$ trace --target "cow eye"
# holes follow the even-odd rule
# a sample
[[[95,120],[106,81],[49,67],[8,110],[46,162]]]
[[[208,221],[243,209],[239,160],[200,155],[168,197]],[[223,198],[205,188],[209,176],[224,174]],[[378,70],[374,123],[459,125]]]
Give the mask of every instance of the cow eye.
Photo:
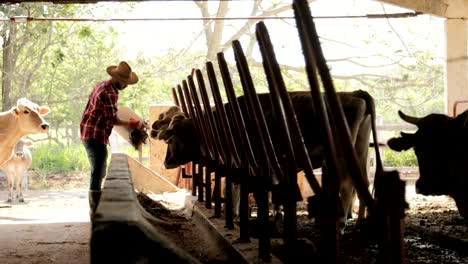
[[[24,113],[25,114],[29,114],[30,112],[28,110],[24,110],[23,114]]]

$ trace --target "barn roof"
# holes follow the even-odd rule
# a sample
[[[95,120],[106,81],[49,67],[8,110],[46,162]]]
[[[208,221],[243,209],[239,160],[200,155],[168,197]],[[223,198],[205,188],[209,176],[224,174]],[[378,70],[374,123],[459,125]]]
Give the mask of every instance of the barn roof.
[[[113,1],[105,0],[6,0],[5,3],[9,4],[20,3],[24,2],[25,3],[35,3],[33,2],[40,3],[44,3],[63,4],[86,4],[90,3],[94,4],[100,2],[145,2],[152,1],[150,0],[111,0]],[[155,0],[151,0],[153,1],[155,1]]]
[[[170,0],[110,0],[60,0],[7,0],[3,2],[12,4],[15,3],[23,3],[21,2],[35,3],[33,2],[42,3],[65,4],[82,4],[104,2],[139,2],[160,1],[172,1]]]

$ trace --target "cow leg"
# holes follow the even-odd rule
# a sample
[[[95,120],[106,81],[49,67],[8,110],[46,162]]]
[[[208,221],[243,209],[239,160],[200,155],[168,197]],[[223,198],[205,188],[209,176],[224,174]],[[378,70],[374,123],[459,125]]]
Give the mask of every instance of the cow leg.
[[[368,162],[369,146],[369,140],[371,131],[372,130],[368,128],[371,126],[371,118],[372,117],[368,116],[361,122],[361,126],[359,127],[359,131],[358,135],[356,139],[355,147],[358,160],[360,164],[359,164],[363,173],[363,179],[366,186],[369,186],[368,168],[369,160]],[[366,212],[364,202],[359,202],[358,225],[365,217]]]
[[[342,214],[340,214],[339,223],[341,233],[344,234],[344,228],[345,230],[347,220],[352,213],[353,201],[353,195],[354,189],[351,183],[352,182],[345,182],[341,188],[340,195],[341,202],[342,208]]]
[[[366,101],[360,98],[354,98],[351,100],[355,101],[351,104],[355,107],[353,111],[345,111],[346,117],[350,131],[351,141],[355,148],[359,165],[363,174],[362,175],[364,183],[368,186],[369,184],[367,173],[368,152],[369,146],[369,139],[371,131],[371,117],[366,114]],[[342,187],[342,193],[345,197],[342,199],[346,217],[351,217],[355,198],[354,200],[355,189],[351,186]],[[359,203],[359,210],[358,221],[364,218],[365,208],[363,203]]]
[[[234,220],[237,221],[238,221],[239,216],[240,198],[240,184],[238,184],[232,183],[232,202],[233,208],[232,208]]]
[[[274,185],[276,186],[272,186],[272,190],[268,193],[268,205],[269,211],[271,210],[270,220],[269,220],[273,225],[273,232],[278,234],[283,233],[284,208],[282,204],[282,202],[285,200],[281,200],[279,186]]]
[[[19,200],[19,181],[18,177],[19,173],[15,170],[15,172],[13,176],[15,188],[15,194],[14,196],[17,201]]]
[[[18,170],[17,175],[16,173],[17,187],[16,185],[17,196],[18,202],[23,203],[24,203],[23,192],[22,193],[23,187],[23,180],[25,172],[25,170]]]
[[[8,192],[8,198],[6,202],[9,203],[11,203],[13,200],[13,191],[14,181],[12,176],[11,173],[6,173],[7,178]]]

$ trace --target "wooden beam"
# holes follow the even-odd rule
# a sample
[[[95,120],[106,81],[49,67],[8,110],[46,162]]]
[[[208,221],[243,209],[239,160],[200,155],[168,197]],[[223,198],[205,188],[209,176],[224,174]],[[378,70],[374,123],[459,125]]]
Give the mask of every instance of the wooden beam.
[[[377,0],[380,2],[386,3],[416,11],[425,13],[441,17],[445,17],[448,5],[445,1],[437,0]]]
[[[468,0],[377,0],[380,2],[390,4],[420,12],[426,13],[432,15],[446,18],[467,19],[468,17]]]
[[[468,19],[468,0],[452,0],[449,5],[445,17],[449,18],[460,19]]]

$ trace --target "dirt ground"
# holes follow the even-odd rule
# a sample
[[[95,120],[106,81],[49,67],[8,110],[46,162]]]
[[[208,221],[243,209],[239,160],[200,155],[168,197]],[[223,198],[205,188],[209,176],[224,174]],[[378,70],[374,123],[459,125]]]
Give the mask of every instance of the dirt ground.
[[[15,203],[9,204],[5,203],[7,195],[4,183],[0,178],[0,264],[18,263],[89,263],[89,251],[90,227],[87,196],[87,179],[85,175],[32,175],[29,188],[24,194],[25,204]],[[410,207],[406,212],[405,251],[406,263],[468,263],[468,226],[466,221],[460,217],[452,199],[444,196],[424,196],[415,194],[413,182],[407,181],[406,199]],[[353,235],[353,221],[342,239],[342,253],[346,263],[376,263],[377,249],[376,245],[371,243],[359,244]],[[306,258],[310,260],[317,253],[315,243],[319,236],[313,220],[308,218],[305,211],[299,210],[298,223],[298,230]],[[213,259],[209,259],[205,244],[197,243],[183,243],[183,249],[190,245],[189,252],[198,256],[203,263],[214,263]],[[183,225],[185,238],[191,237],[188,233],[193,232],[192,237],[197,237],[199,230],[191,229],[192,225],[189,221],[178,219],[179,230]],[[212,220],[224,236],[233,240],[238,232],[224,230],[224,220]],[[279,234],[272,239],[272,249],[277,258],[281,259],[281,239]],[[171,230],[161,230],[165,235],[172,236],[172,241],[181,241],[180,232],[171,232]],[[202,210],[208,218],[213,215],[211,210]],[[299,208],[306,208],[303,203]],[[199,203],[200,209],[204,205]]]
[[[89,211],[86,184],[81,176],[61,176],[53,175],[44,181],[34,176],[30,181],[29,190],[24,192],[25,203],[6,203],[7,193],[4,182],[0,181],[3,186],[0,191],[0,264],[60,263],[75,264],[89,263],[89,243],[91,227],[89,219]],[[82,188],[73,188],[77,186]]]
[[[406,199],[410,207],[406,212],[404,238],[404,254],[405,263],[468,263],[468,254],[466,250],[468,246],[468,223],[459,215],[454,202],[449,196],[424,196],[415,194],[414,179],[407,180]],[[340,241],[340,258],[343,263],[354,263],[358,264],[369,263],[383,263],[378,261],[379,255],[378,244],[374,241],[366,238],[355,232],[355,220],[350,222]],[[321,263],[320,255],[317,250],[320,234],[313,219],[307,218],[306,203],[298,203],[298,234],[299,242],[296,248],[298,250],[296,255],[299,260],[307,259],[308,262]],[[190,221],[185,221],[183,238],[179,232],[169,232],[172,230],[161,230],[173,241],[185,241],[183,245],[195,256],[206,256],[206,245],[202,243],[186,243],[185,238],[197,235],[198,230],[192,229]],[[238,226],[233,230],[227,230],[224,226],[224,220],[210,218],[214,215],[213,209],[205,209],[203,203],[196,203],[200,209],[212,222],[225,238],[233,243],[238,237]],[[283,254],[281,230],[272,233],[271,250],[275,259],[285,261]],[[252,242],[250,246],[246,244],[242,246],[235,245],[238,249],[243,247],[247,251],[252,251]],[[255,238],[255,219],[251,221],[251,233]],[[212,259],[199,259],[204,263],[211,263]],[[159,211],[158,215],[168,217],[166,213]],[[295,261],[291,263],[299,263]]]

